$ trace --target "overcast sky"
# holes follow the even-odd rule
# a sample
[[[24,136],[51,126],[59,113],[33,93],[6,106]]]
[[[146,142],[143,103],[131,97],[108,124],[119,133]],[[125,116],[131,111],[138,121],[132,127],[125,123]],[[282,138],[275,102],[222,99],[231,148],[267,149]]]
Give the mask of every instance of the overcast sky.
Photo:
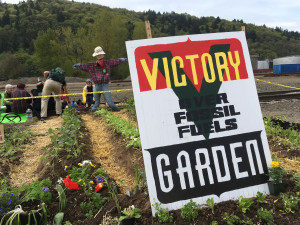
[[[187,13],[198,17],[205,16],[212,16],[216,17],[218,16],[222,19],[232,20],[237,19],[242,20],[246,23],[251,23],[257,25],[261,25],[265,24],[266,26],[275,28],[277,26],[290,31],[296,31],[300,32],[300,0],[223,0],[74,0],[78,2],[87,2],[99,4],[114,8],[124,8],[136,11],[146,11],[150,9],[159,12],[169,12],[173,11],[177,13]],[[3,3],[18,3],[22,0],[2,0]]]

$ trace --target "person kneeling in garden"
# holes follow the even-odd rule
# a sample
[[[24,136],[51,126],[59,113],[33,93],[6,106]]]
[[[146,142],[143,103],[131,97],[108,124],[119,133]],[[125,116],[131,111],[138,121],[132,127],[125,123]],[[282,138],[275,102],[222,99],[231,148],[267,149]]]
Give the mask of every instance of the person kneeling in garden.
[[[106,54],[100,46],[99,46],[94,49],[94,53],[92,55],[93,57],[97,57],[97,58],[96,62],[84,63],[80,64],[80,63],[75,64],[71,67],[75,68],[79,68],[84,71],[88,72],[91,77],[91,78],[95,85],[95,92],[104,91],[110,91],[109,86],[108,84],[110,80],[111,68],[119,65],[122,61],[126,61],[128,59],[124,58],[121,58],[105,60],[103,59],[105,54]],[[106,92],[104,93],[103,94],[105,99],[110,108],[111,108],[115,111],[120,111],[119,107],[115,105],[113,101],[112,102],[111,94],[110,92]],[[92,108],[92,111],[96,111],[100,104],[100,100],[101,94],[99,93],[95,93],[94,95],[95,99],[95,103]]]

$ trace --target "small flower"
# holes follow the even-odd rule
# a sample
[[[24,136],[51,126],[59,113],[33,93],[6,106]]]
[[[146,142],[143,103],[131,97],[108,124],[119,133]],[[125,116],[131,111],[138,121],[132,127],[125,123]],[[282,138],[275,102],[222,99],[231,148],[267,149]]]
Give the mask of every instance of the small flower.
[[[95,164],[94,166],[91,162],[90,164],[91,166],[95,168]]]
[[[82,166],[82,164],[80,163],[77,164],[80,166]]]
[[[60,177],[57,182],[58,184],[62,184],[64,181],[65,180],[61,177]]]
[[[68,166],[65,166],[64,170],[66,171],[66,170]]]
[[[49,188],[48,187],[44,187],[42,188],[44,192],[50,191],[49,190]]]
[[[94,182],[92,181],[89,182],[92,184],[94,184]]]
[[[82,163],[82,165],[89,164],[91,164],[91,160],[84,160]]]

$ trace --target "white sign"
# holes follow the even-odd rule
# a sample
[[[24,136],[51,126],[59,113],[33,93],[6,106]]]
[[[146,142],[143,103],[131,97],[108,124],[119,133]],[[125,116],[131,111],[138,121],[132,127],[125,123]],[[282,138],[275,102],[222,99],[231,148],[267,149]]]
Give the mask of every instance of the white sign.
[[[240,196],[253,197],[259,192],[269,193],[267,182],[267,166],[271,161],[270,153],[263,122],[247,45],[244,32],[224,33],[181,36],[130,41],[126,43],[142,147],[151,203],[157,202],[162,203],[162,207],[171,210],[180,208],[191,199],[199,204],[205,204],[207,199],[213,197],[215,202],[236,199]]]

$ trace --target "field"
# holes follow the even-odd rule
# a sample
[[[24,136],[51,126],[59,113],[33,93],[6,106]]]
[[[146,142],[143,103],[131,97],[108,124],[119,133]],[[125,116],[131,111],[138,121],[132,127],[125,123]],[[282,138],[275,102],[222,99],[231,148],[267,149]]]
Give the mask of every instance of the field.
[[[64,212],[63,224],[83,225],[116,224],[122,210],[132,205],[140,209],[141,218],[137,219],[135,224],[159,224],[163,221],[170,221],[165,224],[300,224],[300,188],[300,163],[299,159],[300,153],[299,145],[285,136],[282,131],[277,132],[277,125],[270,120],[266,120],[266,127],[270,128],[268,138],[271,152],[281,162],[284,169],[289,172],[282,178],[285,185],[285,192],[281,195],[259,195],[251,200],[229,201],[216,204],[209,202],[206,206],[194,207],[188,211],[191,219],[191,212],[196,211],[196,218],[190,221],[183,219],[180,210],[173,211],[169,214],[160,209],[160,217],[152,217],[151,208],[145,179],[143,159],[139,139],[136,118],[132,102],[123,100],[132,97],[132,91],[112,94],[114,101],[120,102],[121,112],[111,112],[105,105],[101,105],[102,110],[95,113],[85,110],[67,110],[62,117],[50,117],[44,122],[34,120],[25,124],[11,125],[5,125],[5,133],[14,140],[10,142],[14,151],[6,149],[6,154],[0,153],[1,157],[0,166],[1,192],[17,194],[24,200],[31,197],[39,198],[46,202],[48,218],[46,224],[53,224],[54,217],[60,212]],[[294,107],[299,107],[299,102],[290,103],[283,100],[278,108],[278,102],[261,105],[264,116],[272,115],[273,110],[272,106],[277,107],[276,116],[286,116],[289,122],[299,122],[299,112],[286,110],[281,104],[290,104]],[[79,184],[78,190],[69,190],[61,179],[68,176]],[[84,82],[69,83],[68,84],[70,94],[80,92]],[[131,83],[112,83],[111,90],[131,88]],[[57,184],[61,183],[65,197],[65,209],[62,209],[62,192],[58,193]],[[94,190],[99,179],[104,179],[104,187],[96,194]],[[258,91],[266,89],[262,84],[257,84]],[[117,126],[113,124],[125,124],[122,126]],[[90,160],[86,164],[83,160]],[[299,127],[296,131],[299,136]],[[295,85],[295,80],[290,81]],[[276,132],[272,131],[273,127]]]

